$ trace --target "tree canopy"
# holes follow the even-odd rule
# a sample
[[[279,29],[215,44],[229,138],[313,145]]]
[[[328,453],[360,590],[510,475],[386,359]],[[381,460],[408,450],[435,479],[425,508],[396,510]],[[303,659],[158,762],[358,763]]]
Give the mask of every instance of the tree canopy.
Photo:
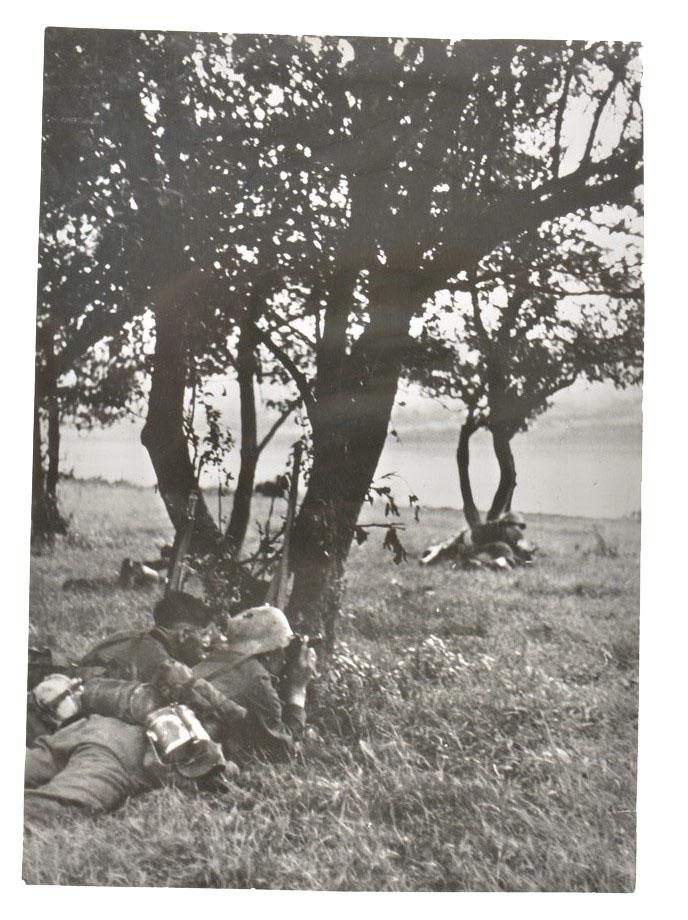
[[[172,520],[179,521],[194,476],[182,423],[193,386],[237,362],[236,344],[243,339],[301,399],[312,436],[309,486],[295,525],[293,605],[299,616],[317,624],[324,610],[334,610],[345,558],[386,438],[400,373],[414,346],[412,325],[439,291],[464,286],[480,272],[507,272],[512,242],[561,232],[572,214],[574,223],[605,206],[620,208],[634,203],[643,177],[637,45],[549,41],[445,41],[428,39],[300,37],[47,30],[39,326],[53,325],[39,342],[39,366],[52,346],[57,376],[77,368],[89,351],[137,333],[142,346],[133,356],[156,352],[139,366],[152,369],[145,438]],[[531,313],[545,315],[544,300],[531,299]],[[107,378],[117,365],[106,357],[102,372]],[[548,349],[538,351],[543,376]],[[522,255],[519,271],[536,256]]]

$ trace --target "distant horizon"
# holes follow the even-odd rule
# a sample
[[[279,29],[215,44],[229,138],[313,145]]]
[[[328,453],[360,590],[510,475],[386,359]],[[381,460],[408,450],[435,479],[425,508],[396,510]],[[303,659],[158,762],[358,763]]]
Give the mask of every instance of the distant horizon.
[[[518,471],[514,507],[524,513],[612,519],[626,518],[641,509],[641,388],[618,391],[607,385],[577,384],[556,396],[551,409],[536,421],[531,431],[514,437],[513,450]],[[407,494],[418,495],[422,507],[460,510],[461,502],[455,453],[462,417],[458,407],[445,408],[413,391],[404,390],[399,395],[390,426],[399,434],[388,437],[375,477],[390,474],[399,505],[407,504]],[[106,429],[97,428],[80,433],[70,426],[62,427],[61,467],[82,480],[97,478],[111,482],[119,480],[143,487],[154,487],[156,480],[151,462],[139,439],[143,419],[123,420]],[[498,469],[488,434],[480,430],[471,441],[471,477],[478,507],[488,508],[498,481]],[[265,481],[285,471],[289,448],[301,431],[293,422],[287,422],[261,455],[255,481]],[[239,431],[237,401],[231,395],[221,402],[223,424]],[[239,448],[230,455],[233,476],[238,474]],[[259,423],[261,430],[268,425],[266,413]],[[217,487],[206,477],[202,487]]]
[[[102,485],[115,488],[130,488],[143,491],[155,489],[155,485],[144,484],[135,482],[122,478],[111,480],[99,475],[83,477],[75,475],[70,472],[64,473],[60,472],[60,481],[77,483]],[[552,511],[530,511],[523,508],[522,513],[530,517],[539,517],[577,519],[594,521],[601,519],[611,521],[640,520],[641,514],[641,508],[615,516],[577,514],[570,514]],[[463,513],[463,508],[458,506],[446,505],[420,504],[421,515],[424,509],[435,512],[448,512]],[[217,490],[217,486],[203,485],[200,490],[204,493],[214,494]],[[236,490],[231,487],[223,492],[224,496],[231,497]],[[487,512],[487,507],[478,509],[484,516]]]

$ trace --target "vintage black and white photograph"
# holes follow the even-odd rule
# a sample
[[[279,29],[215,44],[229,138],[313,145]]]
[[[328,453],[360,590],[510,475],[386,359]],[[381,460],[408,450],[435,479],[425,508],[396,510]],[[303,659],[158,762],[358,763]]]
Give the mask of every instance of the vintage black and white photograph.
[[[50,27],[44,35],[22,877],[27,885],[415,892],[631,892],[635,886],[644,291],[642,49],[639,42],[596,37],[455,39],[400,37],[390,17],[388,35],[370,36]]]

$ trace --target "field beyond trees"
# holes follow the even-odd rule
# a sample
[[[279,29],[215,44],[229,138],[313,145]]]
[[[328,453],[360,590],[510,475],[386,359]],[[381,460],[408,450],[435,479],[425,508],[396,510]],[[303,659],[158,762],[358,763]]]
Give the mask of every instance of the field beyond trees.
[[[316,725],[299,762],[283,765],[252,763],[224,797],[163,789],[129,802],[115,814],[36,834],[24,846],[24,879],[32,884],[367,890],[629,891],[634,887],[638,636],[639,522],[532,515],[527,533],[543,550],[535,566],[510,573],[421,568],[417,558],[430,543],[456,532],[463,523],[457,511],[427,510],[402,533],[409,562],[395,567],[377,534],[350,552],[339,644],[328,679],[321,679],[312,713]],[[78,655],[110,632],[147,625],[159,590],[124,590],[114,585],[122,557],[148,558],[173,535],[162,501],[150,490],[98,482],[64,481],[61,492],[62,509],[73,518],[67,535],[32,559],[30,641]],[[67,593],[61,586],[67,578],[112,579],[113,585]],[[256,497],[255,515],[262,518],[266,501]]]

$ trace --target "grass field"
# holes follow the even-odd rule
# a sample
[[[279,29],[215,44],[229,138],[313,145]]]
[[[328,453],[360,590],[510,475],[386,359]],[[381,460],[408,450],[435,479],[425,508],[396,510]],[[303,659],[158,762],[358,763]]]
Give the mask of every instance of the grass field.
[[[446,566],[425,570],[416,561],[427,544],[460,529],[455,511],[429,510],[403,534],[410,561],[394,567],[378,533],[351,552],[340,647],[326,687],[318,693],[317,735],[306,742],[303,759],[292,765],[252,764],[226,797],[161,789],[128,803],[115,814],[34,835],[24,847],[24,879],[33,884],[280,888],[347,890],[629,891],[634,885],[637,700],[639,522],[532,516],[527,533],[543,549],[535,567],[507,573],[453,571]],[[65,593],[60,586],[67,577],[116,577],[122,556],[149,557],[171,532],[161,501],[151,491],[94,482],[64,482],[63,509],[73,516],[69,536],[32,560],[30,639],[78,654],[111,631],[148,624],[156,591],[111,589]],[[605,536],[607,553],[594,534],[596,523]]]

